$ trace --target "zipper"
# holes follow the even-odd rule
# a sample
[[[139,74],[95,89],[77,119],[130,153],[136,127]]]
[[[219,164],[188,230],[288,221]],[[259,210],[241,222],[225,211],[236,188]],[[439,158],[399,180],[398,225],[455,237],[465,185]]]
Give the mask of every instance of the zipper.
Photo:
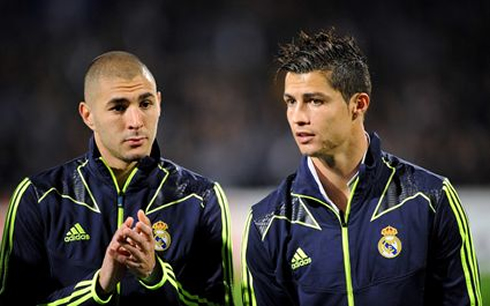
[[[340,223],[341,227],[342,241],[342,250],[344,266],[345,277],[347,298],[348,302],[348,306],[355,306],[352,280],[351,265],[350,258],[349,235],[348,228],[348,224],[351,206],[352,198],[353,200],[354,193],[359,181],[359,177],[357,177],[353,184],[352,190],[351,190],[349,198],[346,209],[345,214],[341,211],[339,211],[338,216]]]
[[[121,191],[118,192],[117,201],[118,215],[117,222],[117,226],[119,227],[123,224],[124,218],[124,193]]]
[[[101,156],[100,159],[106,167],[111,177],[115,187],[117,195],[117,229],[123,224],[124,220],[124,204],[125,194],[130,183],[137,171],[137,167],[135,167],[125,181],[122,189],[120,189],[117,179],[114,173],[110,167]],[[116,286],[117,297],[119,297],[121,292],[121,285],[119,282]],[[116,304],[120,304],[117,301]]]

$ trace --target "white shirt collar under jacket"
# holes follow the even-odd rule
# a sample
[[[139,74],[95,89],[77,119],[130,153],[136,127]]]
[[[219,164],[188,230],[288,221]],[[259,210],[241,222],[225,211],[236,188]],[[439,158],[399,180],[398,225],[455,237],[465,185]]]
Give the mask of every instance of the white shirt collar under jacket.
[[[338,212],[340,212],[338,208],[328,196],[319,178],[318,174],[311,158],[312,157],[308,157],[307,159],[308,167],[317,184],[321,194],[322,194],[326,202],[330,205]],[[352,184],[359,174],[359,171],[356,171],[356,172],[349,181],[348,185],[350,191]],[[367,150],[366,150],[361,161],[360,165],[365,163],[366,153],[367,155]],[[366,131],[365,134],[368,141],[368,145],[370,143],[370,139],[369,135]]]

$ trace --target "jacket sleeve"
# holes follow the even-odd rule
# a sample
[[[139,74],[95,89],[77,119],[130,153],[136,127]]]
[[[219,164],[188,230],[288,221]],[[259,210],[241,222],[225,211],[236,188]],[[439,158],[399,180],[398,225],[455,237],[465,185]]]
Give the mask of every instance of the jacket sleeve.
[[[268,305],[276,305],[280,306],[293,305],[292,298],[286,289],[277,279],[276,275],[275,262],[271,258],[268,251],[264,248],[264,243],[257,229],[252,221],[253,217],[253,212],[251,211],[245,224],[242,246],[242,280],[241,284],[243,305],[247,306]]]
[[[171,265],[160,260],[165,275],[159,285],[152,288],[165,295],[167,300],[173,300],[175,296],[173,304],[184,305],[234,305],[233,298],[233,279],[232,250],[229,213],[227,199],[219,184],[215,184],[212,190],[203,197],[203,212],[200,224],[197,230],[197,237],[190,256],[186,261],[185,271],[179,275],[175,274]]]
[[[35,190],[30,180],[26,178],[18,185],[11,198],[5,221],[0,256],[0,305],[39,305],[48,304],[52,301],[57,301],[56,305],[63,305],[76,298],[83,305],[94,305],[106,303],[110,300],[102,300],[97,294],[95,288],[95,282],[97,278],[97,272],[95,271],[87,275],[86,279],[81,279],[76,284],[60,289],[53,283],[49,276],[50,266],[44,242],[44,229]]]
[[[427,272],[427,285],[425,293],[427,305],[461,306],[466,305],[482,305],[479,269],[473,245],[473,241],[468,220],[456,191],[449,181],[445,180],[443,184],[443,191],[441,199],[437,206],[431,240]]]
[[[37,200],[30,181],[25,178],[17,187],[10,201],[8,210],[5,219],[1,250],[0,253],[0,305],[33,305],[45,295],[49,289],[49,285],[46,281],[49,268],[46,261],[45,252],[43,249],[43,226],[40,220],[38,208],[35,204]]]

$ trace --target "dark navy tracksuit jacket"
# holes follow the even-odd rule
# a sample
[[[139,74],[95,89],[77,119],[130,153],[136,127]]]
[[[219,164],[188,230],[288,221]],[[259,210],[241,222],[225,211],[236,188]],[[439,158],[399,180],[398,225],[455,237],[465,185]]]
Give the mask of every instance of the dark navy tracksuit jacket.
[[[468,221],[457,194],[448,180],[382,151],[379,138],[373,133],[365,161],[351,185],[351,193],[345,213],[339,212],[332,207],[321,194],[317,184],[309,169],[305,157],[296,173],[285,179],[277,189],[259,203],[253,206],[246,225],[242,250],[242,292],[245,305],[298,305],[387,306],[442,305],[453,306],[482,304],[478,268]]]
[[[83,156],[60,166],[23,180],[13,194],[6,219],[0,259],[0,305],[171,305],[232,305],[232,274],[230,228],[226,198],[219,185],[160,157],[158,146],[154,144],[151,156],[143,158],[128,178],[123,188],[119,188],[111,170],[102,159],[92,138],[89,152]],[[107,247],[115,231],[129,215],[137,220],[137,210],[142,208],[151,221],[156,245],[157,264],[161,266],[163,271],[162,279],[148,285],[128,272],[118,285],[115,293],[109,298],[98,296],[95,284]]]

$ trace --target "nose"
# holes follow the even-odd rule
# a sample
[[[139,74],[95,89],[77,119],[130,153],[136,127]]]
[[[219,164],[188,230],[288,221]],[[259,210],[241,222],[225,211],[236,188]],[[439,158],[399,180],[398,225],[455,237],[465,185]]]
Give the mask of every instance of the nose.
[[[288,108],[288,115],[290,123],[293,124],[301,126],[305,125],[309,123],[309,119],[306,107],[303,103],[298,103],[292,107]]]
[[[139,108],[135,107],[131,108],[130,106],[127,111],[127,121],[129,129],[138,129],[142,127],[143,125],[143,114],[141,110]]]

